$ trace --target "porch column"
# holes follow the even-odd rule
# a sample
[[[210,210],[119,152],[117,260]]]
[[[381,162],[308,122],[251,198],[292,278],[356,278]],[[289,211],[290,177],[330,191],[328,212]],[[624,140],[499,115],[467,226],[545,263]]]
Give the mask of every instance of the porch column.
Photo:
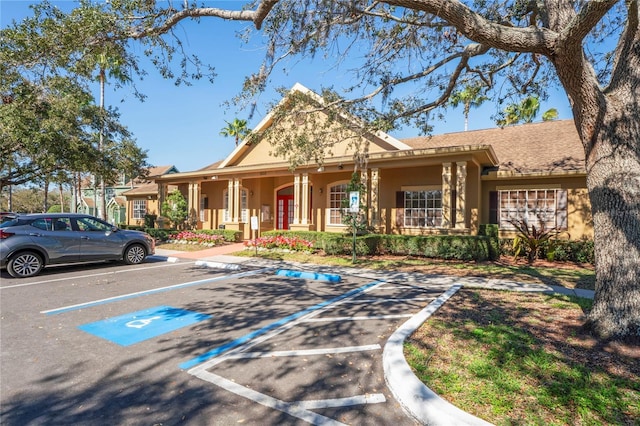
[[[199,183],[190,182],[188,185],[188,218],[190,223],[193,224],[198,221],[199,213]]]
[[[456,217],[455,228],[463,229],[467,228],[466,213],[466,192],[467,162],[456,162]]]
[[[293,224],[295,225],[300,224],[300,217],[301,195],[301,178],[300,174],[294,174],[294,211]]]
[[[162,204],[164,203],[165,199],[166,185],[162,183],[157,183],[158,199],[158,210],[157,215],[160,217],[162,214]]]
[[[371,224],[374,228],[378,228],[380,224],[379,209],[379,168],[375,168],[371,170],[371,191],[370,212]]]
[[[240,214],[241,210],[241,204],[240,206],[241,201],[240,190],[241,190],[242,180],[234,177],[233,182],[233,220],[231,220],[235,223],[239,223],[241,218]]]
[[[304,225],[308,224],[309,202],[309,177],[308,173],[302,173],[302,188],[301,219],[301,223]]]
[[[368,169],[363,169],[360,174],[361,183],[365,189],[361,195],[361,203],[366,206],[365,219],[368,225],[370,222],[370,217],[369,192],[369,188]]]
[[[448,163],[443,163],[442,166],[442,220],[441,227],[446,228],[451,228],[451,180],[452,176],[451,163]]]
[[[235,217],[234,212],[235,199],[234,194],[234,181],[233,179],[229,179],[228,183],[227,196],[227,217],[229,221],[233,222]]]

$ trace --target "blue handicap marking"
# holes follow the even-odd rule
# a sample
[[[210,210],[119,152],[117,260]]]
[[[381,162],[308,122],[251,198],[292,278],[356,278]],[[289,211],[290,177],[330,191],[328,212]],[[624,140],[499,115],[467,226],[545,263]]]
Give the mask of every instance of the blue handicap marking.
[[[341,281],[341,276],[336,274],[297,271],[293,270],[280,269],[276,271],[275,275],[282,276],[291,277],[322,281],[327,281],[333,283],[337,283]]]
[[[168,306],[159,306],[152,308],[130,313],[78,326],[81,330],[113,342],[122,346],[128,346],[178,329],[211,318],[208,315]]]

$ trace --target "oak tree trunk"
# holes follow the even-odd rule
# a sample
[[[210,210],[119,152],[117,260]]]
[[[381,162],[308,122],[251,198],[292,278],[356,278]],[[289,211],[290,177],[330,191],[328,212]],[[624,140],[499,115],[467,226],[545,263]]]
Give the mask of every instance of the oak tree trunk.
[[[602,125],[596,133],[593,148],[587,160],[588,177],[587,181],[593,216],[596,271],[596,290],[593,308],[588,317],[588,324],[601,338],[640,338],[640,154],[639,150],[640,132],[637,111],[633,113],[607,110],[604,115]]]

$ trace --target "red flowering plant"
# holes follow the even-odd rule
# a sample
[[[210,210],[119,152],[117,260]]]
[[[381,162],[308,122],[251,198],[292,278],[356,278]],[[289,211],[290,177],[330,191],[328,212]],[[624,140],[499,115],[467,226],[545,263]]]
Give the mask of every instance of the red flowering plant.
[[[254,240],[245,241],[244,244],[246,248],[251,248],[279,250],[300,251],[312,252],[314,248],[312,242],[296,236],[290,236],[278,235],[276,236],[270,236],[258,238]]]
[[[183,244],[194,244],[212,246],[224,243],[224,237],[221,235],[214,235],[202,233],[198,233],[191,231],[182,231],[175,234],[171,234],[168,238],[170,242],[174,243]]]

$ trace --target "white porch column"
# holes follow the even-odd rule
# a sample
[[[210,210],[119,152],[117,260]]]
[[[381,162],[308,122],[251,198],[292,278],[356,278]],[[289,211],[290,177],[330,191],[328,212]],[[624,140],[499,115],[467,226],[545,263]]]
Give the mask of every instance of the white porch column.
[[[376,228],[378,228],[380,224],[379,209],[379,168],[375,168],[371,170],[371,190],[370,211],[371,225]]]
[[[455,228],[463,229],[467,228],[466,213],[466,192],[467,162],[456,162],[456,217]]]
[[[309,202],[309,177],[308,173],[302,173],[302,187],[301,192],[302,190],[301,217],[301,223],[304,225],[308,224]]]
[[[451,162],[448,163],[443,163],[442,166],[442,222],[441,227],[446,228],[451,228],[451,181],[452,177]]]
[[[368,169],[363,169],[360,174],[361,183],[365,189],[361,195],[361,203],[367,208],[367,212],[365,213],[366,217],[367,224],[370,224],[370,216],[369,193],[369,188]]]
[[[188,216],[189,222],[193,224],[193,223],[197,221],[199,217],[199,183],[190,182],[188,185]]]
[[[240,193],[242,182],[242,180],[237,178],[233,178],[233,195],[234,193],[233,202],[233,223],[239,223],[241,218],[240,214],[241,212],[241,198]]]
[[[300,218],[301,196],[301,174],[294,174],[294,211],[293,224],[295,225],[300,224]]]
[[[233,208],[235,203],[234,200],[234,180],[229,178],[228,182],[227,195],[227,217],[229,221],[233,222],[234,215]]]

